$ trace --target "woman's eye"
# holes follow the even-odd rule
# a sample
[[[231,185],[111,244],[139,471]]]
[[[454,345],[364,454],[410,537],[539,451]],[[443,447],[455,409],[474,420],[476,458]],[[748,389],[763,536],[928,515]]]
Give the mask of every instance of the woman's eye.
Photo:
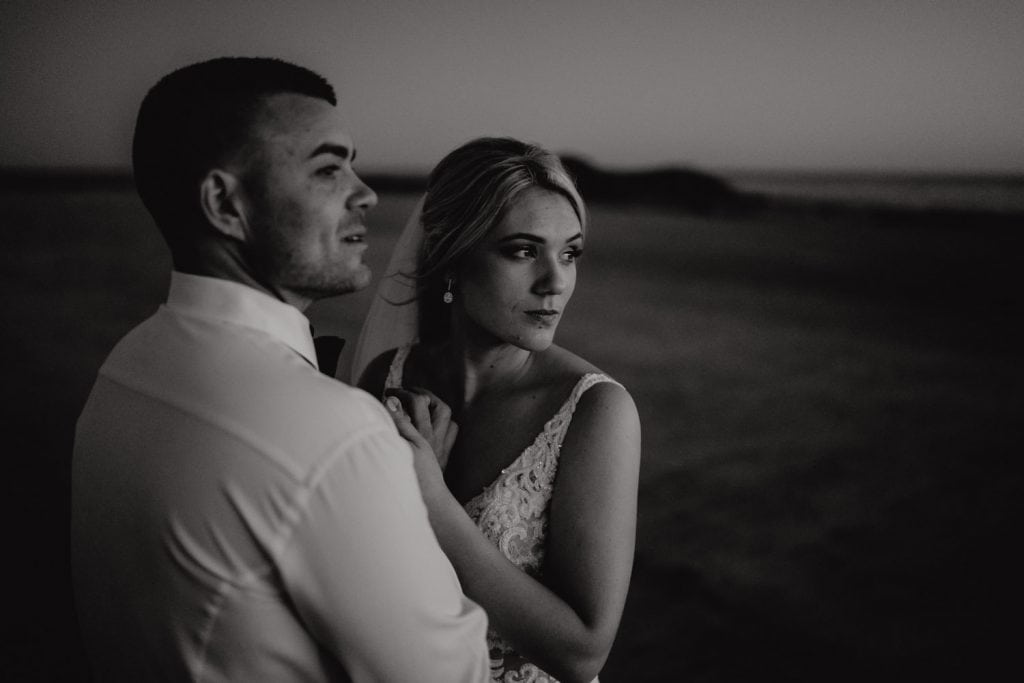
[[[563,257],[566,262],[574,262],[582,256],[583,252],[583,248],[574,248],[567,251],[563,254]]]
[[[535,254],[535,250],[532,246],[524,245],[511,249],[508,253],[511,257],[519,259],[530,258]]]

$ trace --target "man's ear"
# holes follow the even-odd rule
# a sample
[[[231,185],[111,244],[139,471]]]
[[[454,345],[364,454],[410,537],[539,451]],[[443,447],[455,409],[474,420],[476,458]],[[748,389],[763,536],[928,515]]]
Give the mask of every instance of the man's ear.
[[[212,227],[218,232],[225,236],[238,241],[245,241],[247,234],[247,225],[240,194],[240,180],[233,174],[220,169],[211,169],[200,184],[200,203],[204,214]]]

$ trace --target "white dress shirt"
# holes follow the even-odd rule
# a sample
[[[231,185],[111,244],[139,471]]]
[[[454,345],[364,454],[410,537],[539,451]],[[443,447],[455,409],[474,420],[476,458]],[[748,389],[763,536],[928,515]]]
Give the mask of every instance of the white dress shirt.
[[[77,425],[73,463],[72,504],[72,566],[79,621],[96,680],[281,681],[487,681],[486,618],[482,610],[463,595],[456,575],[432,533],[414,473],[411,452],[380,403],[366,393],[318,373],[307,319],[300,311],[244,284],[175,272],[167,304],[118,343],[102,368]]]

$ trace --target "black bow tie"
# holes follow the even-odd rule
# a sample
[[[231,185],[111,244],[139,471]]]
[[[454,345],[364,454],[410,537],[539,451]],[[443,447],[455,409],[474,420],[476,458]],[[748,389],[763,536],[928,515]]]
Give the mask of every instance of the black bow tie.
[[[338,360],[345,344],[345,340],[341,337],[326,335],[321,335],[313,339],[318,365],[321,372],[326,375],[334,377],[336,372]]]

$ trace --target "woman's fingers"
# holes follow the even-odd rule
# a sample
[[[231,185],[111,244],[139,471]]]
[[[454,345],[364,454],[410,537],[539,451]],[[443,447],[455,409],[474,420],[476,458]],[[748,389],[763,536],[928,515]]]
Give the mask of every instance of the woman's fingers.
[[[435,394],[426,388],[415,387],[413,390],[427,397],[428,401],[428,406],[432,421],[436,426],[439,422],[446,424],[451,420],[452,412],[449,405]]]
[[[388,401],[399,401],[412,424],[436,456],[442,468],[446,465],[448,457],[457,435],[457,426],[452,420],[452,413],[450,407],[432,392],[424,388],[415,387],[407,389],[389,389],[385,391]]]
[[[385,405],[392,414],[400,415],[404,416],[404,411],[400,400],[396,396],[388,395],[384,401]]]
[[[412,453],[412,463],[420,488],[425,500],[445,495],[446,490],[441,469],[437,458],[431,445],[414,425],[397,396],[386,396],[385,404],[393,420],[400,435],[409,442]]]
[[[386,389],[385,394],[390,398],[397,398],[401,404],[412,423],[429,442],[433,440],[433,425],[430,417],[429,398],[416,392],[404,389]]]
[[[458,434],[458,425],[454,422],[449,422],[444,438],[442,450],[437,454],[439,463],[443,471],[446,467],[450,453]]]
[[[424,445],[429,445],[424,437],[413,424],[410,418],[405,411],[401,402],[396,396],[388,396],[384,402],[393,420],[400,435],[412,444],[413,446],[420,447]]]
[[[447,429],[447,425],[451,422],[452,412],[448,404],[428,389],[420,387],[413,387],[409,391],[425,399],[433,430],[436,434],[440,435],[444,434]]]
[[[428,438],[442,468],[446,465],[450,451],[455,439],[455,433],[449,433],[453,426],[457,434],[457,428],[452,420],[452,412],[448,404],[428,389],[414,386],[411,391],[426,399],[431,422],[432,432]]]

